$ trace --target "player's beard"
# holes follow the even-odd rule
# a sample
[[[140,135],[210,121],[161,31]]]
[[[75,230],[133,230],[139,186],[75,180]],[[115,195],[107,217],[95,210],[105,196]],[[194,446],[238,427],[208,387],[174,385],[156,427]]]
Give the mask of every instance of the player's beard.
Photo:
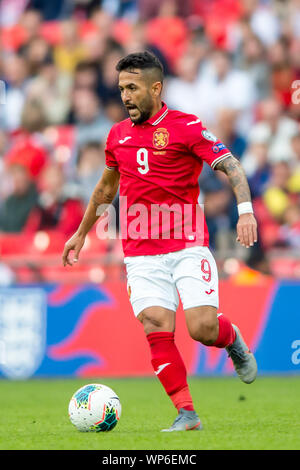
[[[149,95],[137,105],[134,105],[135,107],[139,112],[139,116],[136,118],[132,118],[129,113],[129,115],[131,120],[134,124],[139,124],[146,121],[150,118],[153,108],[153,104],[151,96]]]

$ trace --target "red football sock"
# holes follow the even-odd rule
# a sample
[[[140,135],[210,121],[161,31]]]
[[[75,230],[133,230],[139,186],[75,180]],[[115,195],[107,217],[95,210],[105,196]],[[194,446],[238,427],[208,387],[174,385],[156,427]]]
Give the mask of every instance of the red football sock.
[[[224,348],[232,344],[234,341],[236,337],[236,333],[232,326],[232,324],[228,318],[221,313],[218,315],[219,327],[219,332],[218,337],[214,344],[211,345],[220,348]]]
[[[193,404],[189,389],[187,382],[187,375],[184,363],[174,341],[174,333],[170,332],[155,332],[147,335],[152,357],[151,361],[154,371],[174,405],[178,409],[183,408],[187,410],[194,410]]]

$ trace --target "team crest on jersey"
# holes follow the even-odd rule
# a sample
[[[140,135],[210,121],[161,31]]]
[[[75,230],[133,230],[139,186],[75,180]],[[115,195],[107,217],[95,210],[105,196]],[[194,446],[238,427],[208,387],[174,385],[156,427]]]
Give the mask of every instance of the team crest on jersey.
[[[168,145],[169,141],[169,134],[166,128],[157,128],[153,135],[153,145],[158,149],[162,149],[166,147]]]

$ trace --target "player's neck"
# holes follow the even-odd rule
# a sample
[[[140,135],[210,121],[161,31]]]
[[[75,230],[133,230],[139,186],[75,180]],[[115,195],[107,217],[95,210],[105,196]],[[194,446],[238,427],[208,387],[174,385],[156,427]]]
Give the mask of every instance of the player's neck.
[[[149,116],[149,120],[150,119],[154,116],[162,109],[163,105],[162,101],[160,101],[156,103],[155,104],[152,111],[151,115]]]

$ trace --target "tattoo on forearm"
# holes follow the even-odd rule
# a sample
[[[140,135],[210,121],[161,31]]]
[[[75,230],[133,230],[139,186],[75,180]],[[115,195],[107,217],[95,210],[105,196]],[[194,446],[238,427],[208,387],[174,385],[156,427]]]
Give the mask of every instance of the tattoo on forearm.
[[[215,167],[216,170],[219,170],[227,174],[228,178],[235,195],[238,204],[242,202],[251,201],[251,195],[249,187],[245,173],[239,161],[235,157],[231,156],[218,163]]]
[[[96,188],[92,196],[91,200],[96,210],[100,204],[109,204],[113,201],[113,197],[114,197],[111,193],[107,193],[101,188]]]

